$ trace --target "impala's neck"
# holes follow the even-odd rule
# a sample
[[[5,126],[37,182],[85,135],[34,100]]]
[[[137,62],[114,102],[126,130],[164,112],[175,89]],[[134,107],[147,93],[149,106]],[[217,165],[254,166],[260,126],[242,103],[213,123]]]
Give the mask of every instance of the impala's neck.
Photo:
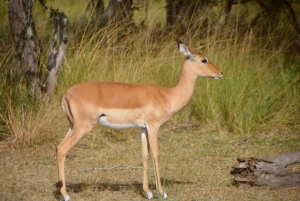
[[[182,69],[181,75],[179,80],[176,86],[171,89],[171,98],[170,102],[172,107],[172,111],[176,112],[183,108],[183,107],[187,105],[191,98],[194,90],[195,82],[197,77],[196,76],[192,71],[191,65],[190,61],[186,60]]]

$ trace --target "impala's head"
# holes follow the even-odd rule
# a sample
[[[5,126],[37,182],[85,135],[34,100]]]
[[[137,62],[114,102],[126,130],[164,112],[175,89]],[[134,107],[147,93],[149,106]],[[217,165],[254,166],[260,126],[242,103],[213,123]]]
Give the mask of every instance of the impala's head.
[[[190,61],[192,65],[190,65],[192,71],[196,76],[200,76],[213,78],[218,79],[222,77],[223,73],[202,54],[189,49],[182,41],[178,39],[177,41],[178,45],[179,51],[186,56],[187,56],[188,60],[189,63]]]

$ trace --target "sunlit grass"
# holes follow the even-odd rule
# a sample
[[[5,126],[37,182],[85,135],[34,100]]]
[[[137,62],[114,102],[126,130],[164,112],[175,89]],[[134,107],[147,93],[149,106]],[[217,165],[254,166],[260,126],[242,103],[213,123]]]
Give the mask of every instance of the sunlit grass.
[[[299,192],[294,189],[285,189],[271,190],[267,188],[259,190],[253,188],[246,190],[233,186],[230,170],[237,157],[261,157],[298,150],[299,146],[300,77],[299,70],[299,59],[285,49],[291,42],[272,47],[271,39],[257,38],[250,32],[239,37],[233,25],[225,29],[219,32],[216,28],[211,35],[201,38],[201,28],[188,32],[181,38],[190,48],[202,53],[224,73],[223,78],[218,80],[198,77],[192,101],[160,129],[159,138],[159,155],[162,180],[170,200],[299,200]],[[6,200],[19,199],[36,200],[42,198],[46,200],[56,199],[55,188],[56,174],[55,149],[68,131],[68,122],[60,108],[60,98],[64,91],[74,84],[86,81],[106,81],[132,83],[151,83],[166,87],[173,87],[177,83],[185,57],[179,53],[175,42],[176,32],[166,32],[157,28],[164,25],[165,20],[161,1],[154,1],[149,10],[149,21],[145,21],[150,27],[134,29],[108,27],[100,30],[90,30],[91,17],[87,15],[87,24],[83,24],[83,29],[79,28],[78,19],[84,11],[87,2],[79,1],[74,6],[74,1],[46,1],[50,5],[65,12],[69,19],[68,34],[69,40],[67,52],[54,97],[43,96],[34,98],[28,93],[20,75],[21,71],[14,77],[13,70],[17,63],[13,45],[8,42],[10,36],[7,16],[0,12],[1,17],[0,38],[4,45],[0,47],[0,64],[2,71],[0,78],[0,150],[2,155],[0,176],[7,179],[2,181],[3,191],[0,196]],[[144,200],[141,192],[142,180],[142,170],[116,169],[109,171],[78,171],[87,168],[111,167],[122,164],[141,167],[141,147],[138,129],[119,131],[109,130],[98,125],[67,153],[75,157],[66,159],[67,186],[73,200]],[[47,13],[38,5],[33,14],[40,17],[35,20],[45,52],[41,61],[44,68],[52,35],[52,24]],[[190,110],[194,106],[192,122],[194,127],[170,129],[170,125],[186,124],[189,120]],[[149,175],[151,188],[155,192],[153,167],[150,167]],[[145,19],[145,13],[141,11],[135,13],[137,24]],[[7,12],[5,8],[0,7],[1,11]],[[15,148],[10,150],[7,146]]]
[[[206,38],[199,38],[200,26],[199,30],[193,29],[194,33],[189,32],[186,37],[180,38],[191,48],[204,53],[208,59],[224,72],[224,77],[218,81],[205,78],[198,78],[194,95],[190,104],[171,119],[169,124],[187,123],[191,105],[195,107],[193,123],[199,123],[213,131],[217,131],[222,138],[233,133],[250,136],[267,130],[271,131],[280,128],[289,129],[288,125],[294,124],[299,105],[299,73],[294,70],[296,60],[288,59],[284,53],[284,49],[272,49],[250,33],[240,37],[230,27],[224,32],[229,33],[227,38],[220,37],[217,29],[214,34]],[[151,83],[166,87],[174,87],[179,78],[182,64],[185,58],[178,52],[175,40],[176,33],[169,33],[170,38],[161,33],[155,33],[152,27],[131,30],[118,26],[95,30],[90,35],[89,24],[85,25],[81,35],[75,35],[74,28],[76,28],[74,15],[76,11],[72,10],[70,5],[61,6],[59,2],[54,1],[52,7],[58,7],[62,10],[66,9],[71,24],[68,31],[69,40],[67,53],[63,67],[58,79],[57,92],[53,100],[57,106],[53,108],[47,102],[41,101],[36,109],[28,114],[32,117],[42,115],[50,106],[56,115],[60,112],[59,102],[61,94],[69,87],[77,83],[85,81],[107,81],[133,83]],[[32,121],[26,122],[17,116],[23,112],[21,105],[26,104],[27,94],[21,90],[6,90],[7,76],[2,74],[4,81],[1,86],[2,97],[15,97],[8,103],[1,101],[3,114],[4,119],[14,115],[15,123],[21,127],[29,124],[39,127],[38,121]],[[36,23],[44,40],[50,39],[52,34],[50,21],[45,25],[48,13],[41,14],[42,7],[37,6],[34,14],[43,16]],[[1,66],[10,66],[14,56],[13,50],[0,55],[6,59],[1,60]],[[46,62],[47,53],[45,53],[41,62]],[[148,13],[155,12],[152,7]],[[159,34],[160,40],[154,38]],[[22,84],[18,84],[21,88],[25,88]],[[160,4],[155,8],[160,9]],[[14,86],[11,82],[10,86]]]

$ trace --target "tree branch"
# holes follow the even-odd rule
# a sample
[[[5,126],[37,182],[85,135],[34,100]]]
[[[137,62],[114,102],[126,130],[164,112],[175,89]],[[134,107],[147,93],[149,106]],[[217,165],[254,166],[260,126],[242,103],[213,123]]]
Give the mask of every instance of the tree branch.
[[[81,170],[76,171],[78,172],[91,171],[95,170],[99,171],[103,171],[110,170],[118,168],[138,169],[144,169],[143,167],[139,166],[130,166],[121,164],[119,165],[118,165],[106,168],[89,168]]]
[[[175,125],[165,126],[167,127],[162,129],[164,130],[168,130],[167,131],[176,129],[181,128],[189,128],[193,126],[198,126],[201,124],[195,124],[190,123],[186,124],[179,124]]]
[[[50,13],[50,15],[51,17],[56,16],[60,14],[58,9],[53,9],[52,7],[48,7],[46,4],[46,0],[39,0],[39,1],[45,9],[49,11]]]

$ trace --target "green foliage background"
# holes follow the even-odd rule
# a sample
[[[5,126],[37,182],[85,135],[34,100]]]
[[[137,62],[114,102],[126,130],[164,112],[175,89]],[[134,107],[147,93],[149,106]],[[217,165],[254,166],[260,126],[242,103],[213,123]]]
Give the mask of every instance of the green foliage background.
[[[66,14],[69,20],[68,31],[69,40],[66,58],[59,78],[55,97],[48,97],[32,98],[27,91],[18,68],[9,29],[6,4],[0,3],[0,62],[1,68],[0,81],[0,138],[15,147],[21,147],[39,144],[55,139],[67,130],[67,122],[60,109],[60,97],[67,88],[79,82],[96,80],[135,83],[154,83],[161,86],[170,87],[174,86],[178,80],[184,57],[178,52],[175,40],[178,36],[176,32],[169,31],[163,28],[165,24],[165,17],[164,2],[158,1],[150,2],[148,16],[145,27],[138,26],[146,15],[143,9],[134,12],[135,28],[121,26],[98,29],[92,29],[93,17],[91,12],[87,17],[84,26],[80,23],[80,15],[84,13],[86,2],[81,2],[64,1],[47,1],[54,8],[58,8]],[[286,20],[283,15],[277,28],[270,33],[260,35],[259,28],[253,29],[245,33],[241,31],[247,24],[251,15],[257,8],[253,3],[243,7],[239,6],[234,7],[231,14],[230,23],[224,28],[216,26],[213,20],[220,9],[216,7],[199,16],[199,21],[210,15],[208,25],[196,27],[191,24],[185,28],[185,34],[180,36],[183,41],[192,48],[202,52],[218,67],[223,71],[224,77],[218,81],[200,78],[197,81],[195,92],[189,105],[173,117],[169,124],[187,123],[191,105],[195,106],[193,122],[210,132],[217,131],[221,138],[233,135],[254,136],[265,135],[270,137],[284,133],[300,134],[299,119],[300,108],[299,93],[300,87],[299,48],[296,44],[297,35],[290,26],[283,26]],[[42,74],[45,73],[47,56],[51,41],[53,23],[44,8],[36,2],[34,9],[34,17],[38,33],[43,49],[40,53]],[[294,8],[298,13],[300,8]]]

